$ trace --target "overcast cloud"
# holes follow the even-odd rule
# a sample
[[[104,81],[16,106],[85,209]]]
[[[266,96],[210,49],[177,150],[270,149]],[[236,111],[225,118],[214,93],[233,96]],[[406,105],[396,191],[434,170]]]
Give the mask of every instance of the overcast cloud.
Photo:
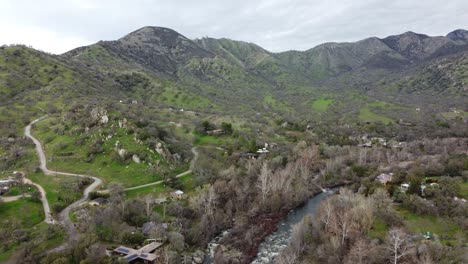
[[[91,44],[100,40],[113,40],[144,26],[161,26],[171,28],[190,38],[210,37],[219,38],[223,37],[238,40],[253,42],[271,51],[304,50],[325,42],[355,41],[372,36],[383,37],[408,31],[413,31],[430,35],[444,35],[453,30],[461,28],[468,29],[468,0],[462,0],[295,0],[263,0],[259,1],[249,0],[226,1],[216,0],[18,0],[0,0],[0,44],[24,44],[53,53],[61,53],[80,46]]]

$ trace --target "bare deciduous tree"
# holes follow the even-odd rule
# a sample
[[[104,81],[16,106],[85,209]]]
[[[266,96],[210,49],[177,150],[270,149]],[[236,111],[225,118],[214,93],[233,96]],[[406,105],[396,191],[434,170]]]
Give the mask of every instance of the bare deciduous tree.
[[[392,229],[388,231],[387,238],[387,249],[391,254],[391,261],[395,264],[400,263],[400,259],[404,257],[410,253],[411,246],[412,246],[409,239],[410,238],[408,234],[407,234],[402,230],[398,228],[392,228]]]
[[[270,194],[271,190],[271,183],[273,182],[271,178],[271,173],[269,169],[268,168],[268,164],[265,162],[262,166],[260,174],[258,178],[257,188],[259,188],[261,192],[262,196],[262,201],[263,203],[269,194]]]

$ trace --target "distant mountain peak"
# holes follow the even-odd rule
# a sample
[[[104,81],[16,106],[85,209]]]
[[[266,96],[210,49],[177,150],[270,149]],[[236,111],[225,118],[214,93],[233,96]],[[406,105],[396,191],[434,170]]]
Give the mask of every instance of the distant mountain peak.
[[[455,41],[459,40],[463,40],[468,41],[468,31],[463,29],[457,29],[447,34],[447,38],[449,38]]]
[[[173,40],[177,39],[190,40],[174,30],[168,28],[151,26],[147,26],[142,28],[141,28],[130,33],[119,39],[118,41],[124,42],[143,43],[147,42],[159,43],[165,39],[169,39]]]

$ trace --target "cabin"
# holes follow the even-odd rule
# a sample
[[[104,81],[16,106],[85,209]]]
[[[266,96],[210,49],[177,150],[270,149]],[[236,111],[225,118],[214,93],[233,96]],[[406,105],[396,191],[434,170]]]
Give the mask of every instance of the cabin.
[[[184,197],[184,192],[180,190],[177,190],[173,192],[172,191],[171,196],[175,199],[183,199]]]
[[[123,246],[120,246],[113,250],[112,253],[114,255],[119,256],[127,262],[131,264],[141,263],[148,264],[154,264],[159,257],[155,252],[162,244],[158,242],[153,242],[139,249],[134,249]]]

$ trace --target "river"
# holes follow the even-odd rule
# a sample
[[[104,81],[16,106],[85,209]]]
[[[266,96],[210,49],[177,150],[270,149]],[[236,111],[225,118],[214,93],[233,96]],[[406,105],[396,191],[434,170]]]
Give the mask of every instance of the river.
[[[293,226],[301,221],[306,216],[315,213],[320,202],[334,192],[333,190],[329,190],[329,191],[321,193],[309,199],[304,206],[294,209],[282,220],[278,223],[278,227],[276,231],[270,235],[260,244],[256,258],[251,264],[268,264],[273,263],[274,259],[288,244],[291,238]],[[205,259],[204,264],[212,264],[213,260],[214,250],[221,239],[230,232],[226,231],[222,234],[211,241],[208,246],[208,255]]]

